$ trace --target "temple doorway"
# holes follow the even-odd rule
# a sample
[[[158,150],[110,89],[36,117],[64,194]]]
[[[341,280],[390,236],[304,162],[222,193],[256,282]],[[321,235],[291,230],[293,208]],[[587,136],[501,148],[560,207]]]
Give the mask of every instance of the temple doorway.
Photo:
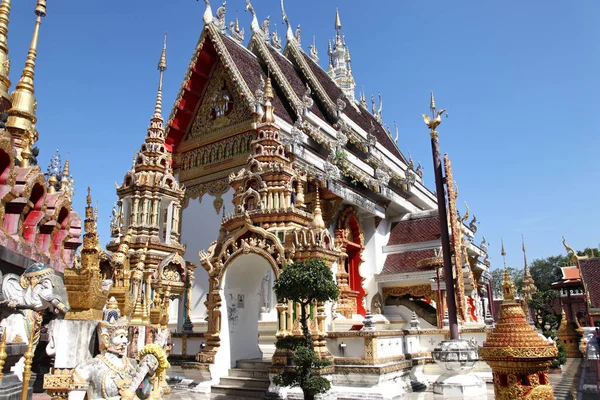
[[[237,256],[226,269],[223,284],[223,297],[224,301],[222,313],[221,348],[229,350],[230,367],[235,367],[238,360],[257,359],[263,358],[263,353],[259,346],[259,320],[264,317],[265,309],[274,309],[274,298],[273,287],[274,279],[264,279],[269,276],[274,276],[270,262],[260,255],[250,253]]]

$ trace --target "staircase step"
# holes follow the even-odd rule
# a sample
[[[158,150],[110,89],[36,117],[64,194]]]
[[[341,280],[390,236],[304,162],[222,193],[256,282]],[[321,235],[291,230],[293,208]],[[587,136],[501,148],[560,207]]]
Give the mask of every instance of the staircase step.
[[[258,370],[250,368],[235,368],[229,370],[229,377],[245,377],[249,378],[268,379],[268,371],[264,370]]]
[[[251,369],[256,370],[267,371],[268,369],[272,364],[271,360],[255,359],[257,360],[237,360],[236,364],[238,368],[245,369]]]
[[[266,393],[266,389],[246,387],[242,388],[236,386],[222,385],[213,385],[211,389],[211,393],[216,394],[220,394],[236,396],[241,396],[247,398],[264,398]]]
[[[236,386],[242,388],[261,388],[267,390],[270,384],[269,379],[261,379],[246,377],[236,377],[228,376],[220,379],[219,385],[230,386]]]

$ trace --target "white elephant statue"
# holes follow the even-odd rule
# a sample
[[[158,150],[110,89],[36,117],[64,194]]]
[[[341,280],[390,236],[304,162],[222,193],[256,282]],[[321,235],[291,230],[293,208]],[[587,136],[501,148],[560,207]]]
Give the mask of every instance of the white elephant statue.
[[[2,283],[0,301],[0,327],[6,335],[6,343],[23,343],[28,344],[33,339],[34,350],[39,340],[42,318],[42,314],[46,309],[59,318],[63,317],[70,309],[67,296],[67,292],[62,278],[51,268],[41,263],[34,263],[25,270],[24,274],[20,276],[10,273],[0,277]],[[20,375],[23,358],[14,368],[15,373]]]

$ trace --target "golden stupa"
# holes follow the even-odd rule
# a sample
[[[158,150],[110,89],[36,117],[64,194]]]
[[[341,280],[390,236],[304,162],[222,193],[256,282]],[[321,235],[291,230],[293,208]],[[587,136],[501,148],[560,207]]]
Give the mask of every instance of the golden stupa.
[[[549,342],[541,336],[527,323],[523,309],[514,297],[514,285],[509,276],[507,269],[505,269],[503,285],[504,300],[500,307],[498,322],[495,328],[488,332],[485,342],[479,351],[480,357],[492,368],[495,396],[497,400],[533,399],[542,400],[554,399],[554,394],[549,379],[548,371],[552,361],[557,356],[558,352],[555,344]]]
[[[579,344],[582,334],[578,333],[576,326],[577,326],[577,322],[567,321],[567,317],[563,309],[562,314],[562,318],[560,326],[557,332],[557,336],[565,347],[567,351],[567,358],[582,358],[583,356],[579,348]]]

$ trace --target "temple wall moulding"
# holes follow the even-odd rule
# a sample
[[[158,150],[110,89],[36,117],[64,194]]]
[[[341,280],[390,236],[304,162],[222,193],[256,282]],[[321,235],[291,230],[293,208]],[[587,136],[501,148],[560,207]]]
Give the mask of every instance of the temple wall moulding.
[[[183,204],[183,209],[188,206],[190,199],[199,199],[200,202],[206,193],[216,198],[213,201],[213,205],[217,214],[220,212],[223,205],[222,195],[226,193],[230,188],[228,178],[228,176],[220,179],[200,184],[187,188]]]
[[[429,301],[435,301],[438,295],[432,290],[431,285],[425,285],[408,286],[386,287],[382,288],[383,301],[384,305],[389,296],[400,297],[407,295],[415,297],[422,297]]]

